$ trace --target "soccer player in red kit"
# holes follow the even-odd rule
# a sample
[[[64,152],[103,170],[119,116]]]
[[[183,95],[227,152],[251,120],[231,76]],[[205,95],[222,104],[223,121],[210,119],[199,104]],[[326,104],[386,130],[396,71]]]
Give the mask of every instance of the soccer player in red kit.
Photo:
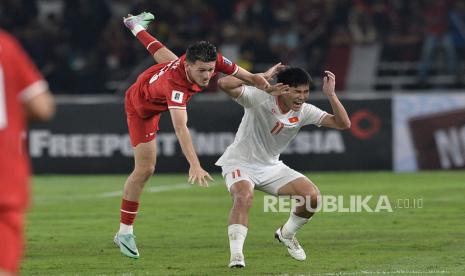
[[[154,57],[155,61],[169,61],[152,66],[139,75],[135,83],[127,90],[125,98],[125,107],[130,137],[134,152],[135,166],[125,184],[120,212],[121,216],[120,227],[114,238],[115,244],[119,246],[123,255],[133,258],[139,258],[139,253],[136,246],[133,233],[133,223],[138,211],[140,196],[145,183],[154,171],[156,160],[156,135],[161,114],[165,111],[169,111],[175,132],[184,154],[190,166],[188,182],[192,184],[197,183],[202,186],[207,186],[211,176],[202,168],[195,152],[187,125],[187,118],[186,105],[190,98],[207,87],[211,78],[217,73],[232,75],[250,84],[265,90],[271,91],[282,87],[278,85],[271,86],[261,75],[251,73],[241,68],[218,53],[213,45],[205,41],[196,42],[188,47],[186,53],[179,58],[145,30],[148,23],[155,18],[149,13],[142,13],[136,16],[131,15],[124,19],[124,23]]]
[[[0,30],[0,157],[0,234],[2,238],[0,256],[0,275],[15,275],[18,271],[23,249],[23,221],[28,202],[29,189],[28,185],[30,173],[27,153],[24,141],[27,120],[32,119],[44,121],[50,119],[54,112],[54,105],[53,98],[44,79],[17,41],[10,35],[4,31]]]

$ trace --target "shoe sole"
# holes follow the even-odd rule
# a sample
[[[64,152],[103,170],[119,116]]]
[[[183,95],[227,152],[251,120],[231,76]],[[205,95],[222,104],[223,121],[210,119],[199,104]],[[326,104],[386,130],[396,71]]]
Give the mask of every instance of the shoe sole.
[[[241,263],[237,262],[239,263],[229,264],[229,268],[244,268],[245,266],[245,264]]]

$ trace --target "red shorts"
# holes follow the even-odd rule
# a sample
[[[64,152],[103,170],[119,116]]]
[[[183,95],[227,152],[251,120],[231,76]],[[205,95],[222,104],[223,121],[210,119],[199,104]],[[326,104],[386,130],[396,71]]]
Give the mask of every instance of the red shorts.
[[[2,240],[2,244],[0,252],[0,269],[6,271],[14,273],[18,272],[22,255],[23,249],[23,225],[24,211],[14,210],[0,210],[0,236]]]
[[[145,118],[143,118],[138,114],[136,109],[130,96],[131,89],[135,89],[132,87],[126,92],[125,101],[125,110],[127,117],[127,121],[131,144],[134,147],[141,143],[146,143],[152,141],[156,136],[156,134],[159,129],[158,125],[161,116],[161,112],[156,114]]]

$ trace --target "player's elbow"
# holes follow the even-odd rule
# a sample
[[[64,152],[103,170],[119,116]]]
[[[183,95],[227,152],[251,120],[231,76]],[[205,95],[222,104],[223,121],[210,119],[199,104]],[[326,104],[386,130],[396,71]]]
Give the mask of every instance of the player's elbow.
[[[345,120],[339,124],[339,129],[341,130],[345,130],[350,128],[351,126],[351,122],[348,118],[347,120]]]
[[[188,130],[187,125],[183,124],[177,124],[173,125],[173,128],[176,134],[178,135],[183,133],[188,132]]]
[[[225,78],[220,78],[218,81],[218,86],[221,90],[225,91],[227,88],[227,84]]]
[[[234,82],[234,78],[230,76],[225,76],[227,77],[220,78],[218,81],[218,85],[220,89],[228,93],[229,92],[234,89],[237,85]]]
[[[350,128],[351,127],[351,123],[349,118],[343,119],[334,118],[332,125],[333,128],[339,130],[345,130]]]

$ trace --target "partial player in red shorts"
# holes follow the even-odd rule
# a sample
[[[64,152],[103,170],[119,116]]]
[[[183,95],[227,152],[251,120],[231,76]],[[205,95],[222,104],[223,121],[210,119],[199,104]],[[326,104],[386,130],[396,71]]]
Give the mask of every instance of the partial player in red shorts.
[[[191,137],[187,125],[187,117],[186,106],[191,97],[207,87],[211,78],[218,73],[232,75],[250,84],[266,90],[274,90],[277,86],[271,86],[260,74],[253,74],[241,68],[217,52],[215,47],[207,41],[201,41],[194,43],[188,47],[186,53],[179,58],[146,31],[146,25],[155,18],[149,13],[142,13],[136,16],[131,15],[124,19],[124,23],[152,55],[158,64],[151,67],[139,75],[136,82],[127,90],[125,98],[125,107],[131,142],[134,150],[135,166],[125,184],[120,212],[121,216],[120,228],[114,238],[114,242],[118,245],[123,255],[133,258],[139,258],[139,253],[136,246],[133,233],[133,223],[138,211],[140,196],[145,183],[154,172],[156,160],[156,136],[158,129],[158,123],[162,113],[169,110],[176,135],[186,158],[190,165],[188,181],[192,184],[197,183],[202,186],[207,186],[211,177],[201,166],[193,146]]]
[[[30,173],[28,163],[28,158],[23,135],[26,129],[26,122],[31,119],[44,121],[50,119],[54,113],[54,103],[53,98],[44,79],[18,43],[13,37],[4,31],[0,30],[0,153],[0,211],[0,235],[2,239],[0,254],[0,275],[15,275],[18,271],[23,249],[23,220],[28,201],[28,185]]]

